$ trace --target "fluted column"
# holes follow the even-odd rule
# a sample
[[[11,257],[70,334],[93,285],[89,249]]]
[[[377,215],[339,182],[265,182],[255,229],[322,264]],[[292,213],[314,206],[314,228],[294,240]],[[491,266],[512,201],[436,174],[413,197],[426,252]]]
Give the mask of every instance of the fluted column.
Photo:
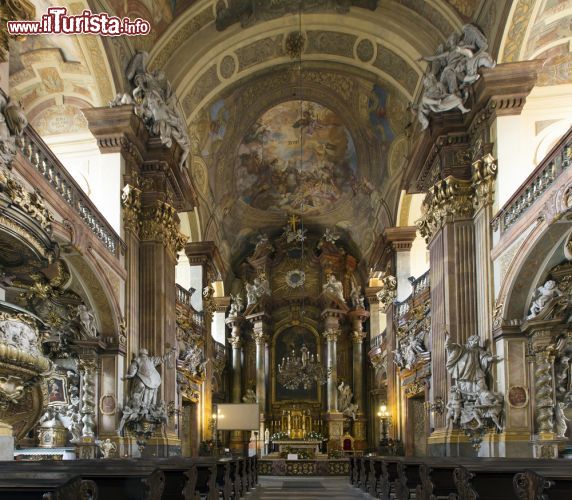
[[[473,219],[473,187],[471,181],[458,179],[451,176],[439,181],[431,188],[424,202],[424,215],[418,223],[418,228],[428,243],[430,258],[431,306],[431,345],[432,367],[430,397],[432,402],[440,398],[447,402],[450,384],[450,379],[446,367],[445,335],[449,332],[453,340],[462,344],[475,332],[477,326],[476,293],[475,242]],[[446,428],[445,415],[432,412],[430,425],[435,429],[429,439],[429,454],[434,446],[437,453],[442,454],[441,447],[452,439],[457,443],[463,442],[464,435],[459,441],[456,430],[452,438]],[[453,455],[460,453],[459,448],[451,449],[446,452]]]
[[[358,412],[361,416],[365,413],[364,398],[363,396],[365,383],[363,375],[363,366],[364,362],[363,347],[363,342],[367,335],[363,330],[363,324],[369,316],[369,312],[363,309],[356,309],[348,313],[352,326],[352,334],[353,380],[353,388],[354,400],[358,407]]]

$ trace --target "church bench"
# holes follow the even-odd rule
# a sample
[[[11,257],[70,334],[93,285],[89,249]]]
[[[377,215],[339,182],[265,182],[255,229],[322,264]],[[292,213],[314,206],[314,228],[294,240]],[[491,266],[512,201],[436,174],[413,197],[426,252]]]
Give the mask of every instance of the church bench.
[[[381,485],[382,467],[382,461],[376,458],[372,457],[369,461],[369,468],[367,482],[367,491],[372,497],[377,497],[378,489]]]
[[[19,471],[30,473],[36,473],[40,471],[48,471],[52,473],[65,473],[73,475],[78,475],[84,480],[90,480],[96,483],[100,497],[120,494],[122,499],[129,500],[160,500],[164,488],[165,476],[163,472],[158,469],[156,463],[125,459],[109,459],[105,460],[57,461],[20,462],[14,461],[0,462],[0,474],[5,475],[15,474]]]
[[[456,465],[448,462],[443,459],[439,459],[439,461],[425,461],[419,465],[419,470],[420,482],[416,488],[416,500],[428,500],[447,499],[452,494],[457,492],[454,481],[453,475]]]
[[[360,468],[359,483],[357,486],[361,488],[365,492],[367,491],[368,479],[370,467],[370,462],[372,459],[372,457],[362,457],[360,461]]]
[[[397,477],[394,485],[395,495],[397,500],[409,500],[415,492],[417,487],[421,482],[419,470],[420,466],[423,462],[419,459],[405,459],[397,463]]]
[[[355,486],[357,481],[356,474],[356,457],[352,455],[349,458],[349,476],[350,484],[354,486]]]
[[[258,480],[257,471],[258,463],[257,465],[258,460],[257,456],[250,456],[252,457],[248,457],[248,468],[250,484],[251,488],[255,488],[258,484]]]
[[[240,459],[227,459],[218,461],[216,465],[216,486],[220,494],[224,500],[229,500],[231,496],[233,491],[233,487],[230,476],[231,461],[236,461],[234,462],[240,463]]]
[[[513,485],[516,498],[526,500],[542,500],[546,499],[555,500],[569,500],[572,496],[572,464],[566,467],[554,467],[551,469],[547,468],[541,471],[535,470],[526,470],[515,475],[513,481]]]
[[[402,457],[382,457],[381,474],[381,479],[378,488],[378,496],[383,500],[389,500],[392,494],[395,495],[395,484],[398,480],[398,466],[402,461]]]
[[[94,481],[82,480],[79,476],[66,473],[40,472],[11,472],[2,474],[0,481],[0,500],[12,500],[16,499],[23,500],[94,500],[98,498],[98,489]]]

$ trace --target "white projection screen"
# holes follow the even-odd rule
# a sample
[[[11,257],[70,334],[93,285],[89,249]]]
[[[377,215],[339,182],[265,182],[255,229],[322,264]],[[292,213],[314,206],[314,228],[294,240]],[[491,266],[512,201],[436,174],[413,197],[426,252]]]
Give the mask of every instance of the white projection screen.
[[[227,430],[231,431],[236,430],[259,430],[260,421],[259,406],[256,402],[255,404],[217,404],[217,430]]]

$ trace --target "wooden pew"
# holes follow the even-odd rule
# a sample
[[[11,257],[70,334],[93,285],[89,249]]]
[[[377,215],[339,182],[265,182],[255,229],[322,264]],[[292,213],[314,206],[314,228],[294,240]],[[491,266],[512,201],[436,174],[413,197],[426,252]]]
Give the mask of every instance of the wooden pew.
[[[98,497],[98,489],[96,485],[93,481],[83,480],[78,476],[74,476],[67,473],[39,472],[27,472],[24,471],[7,474],[2,474],[0,481],[0,500],[12,500],[16,499],[23,500],[96,500]]]
[[[107,460],[53,461],[23,462],[12,461],[0,462],[0,474],[5,478],[19,473],[19,471],[33,473],[44,471],[50,471],[55,474],[61,473],[80,476],[84,480],[90,480],[96,483],[100,497],[104,498],[109,497],[117,499],[117,495],[126,500],[160,500],[164,489],[165,477],[164,473],[158,469],[156,463],[141,462],[123,459],[111,459]]]
[[[456,494],[457,492],[453,477],[453,473],[456,466],[454,463],[447,462],[444,460],[437,462],[433,461],[421,463],[419,467],[420,484],[416,486],[416,500],[432,500],[435,498],[447,498],[452,494]]]
[[[526,500],[542,500],[546,499],[555,500],[569,500],[572,496],[572,464],[567,467],[555,467],[551,469],[546,469],[541,472],[530,470],[518,473],[514,476],[513,483],[516,498]]]
[[[370,462],[372,459],[372,457],[362,457],[360,465],[360,476],[359,487],[365,492],[367,492],[368,480],[369,473],[370,467]]]
[[[371,496],[376,497],[381,487],[382,477],[382,461],[376,457],[371,457],[369,461],[369,468],[367,482],[367,491]]]

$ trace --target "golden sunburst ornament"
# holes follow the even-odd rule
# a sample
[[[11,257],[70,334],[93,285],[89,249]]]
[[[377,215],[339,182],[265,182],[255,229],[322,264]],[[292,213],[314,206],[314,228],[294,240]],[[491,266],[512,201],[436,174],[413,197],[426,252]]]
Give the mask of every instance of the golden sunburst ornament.
[[[305,272],[299,269],[295,269],[288,271],[285,275],[285,279],[288,286],[294,289],[298,288],[303,286],[305,282]]]

